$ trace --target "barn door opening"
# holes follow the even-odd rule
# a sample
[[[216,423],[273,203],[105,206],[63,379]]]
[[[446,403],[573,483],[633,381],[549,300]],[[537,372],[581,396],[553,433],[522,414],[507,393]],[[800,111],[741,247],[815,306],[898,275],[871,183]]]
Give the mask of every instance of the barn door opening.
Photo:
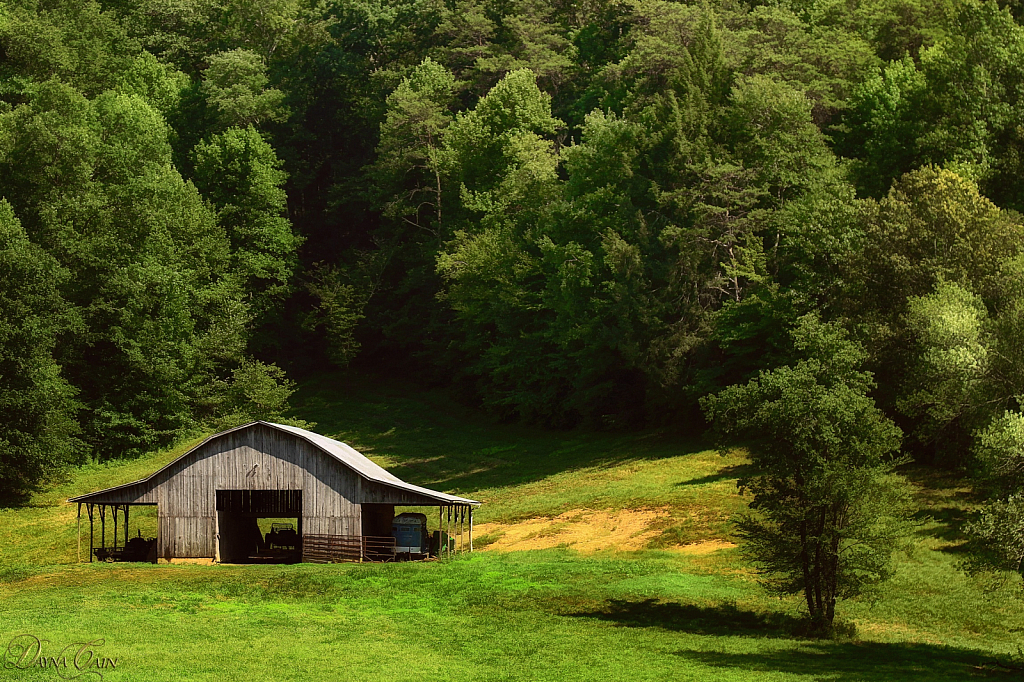
[[[216,506],[218,522],[219,560],[226,563],[290,563],[300,560],[302,543],[302,507],[301,490],[216,490]]]

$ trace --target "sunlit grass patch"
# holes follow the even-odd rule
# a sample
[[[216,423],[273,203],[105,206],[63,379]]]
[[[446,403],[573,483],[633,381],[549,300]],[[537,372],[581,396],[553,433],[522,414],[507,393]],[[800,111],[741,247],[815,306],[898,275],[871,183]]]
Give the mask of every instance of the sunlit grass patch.
[[[317,429],[344,439],[410,482],[456,492],[485,502],[476,514],[475,554],[430,563],[263,566],[76,564],[74,507],[63,503],[67,497],[142,478],[182,453],[199,439],[132,461],[86,466],[19,509],[0,510],[0,640],[15,632],[32,632],[55,643],[102,635],[124,663],[109,680],[220,680],[230,678],[393,680],[587,680],[954,681],[1002,678],[980,669],[994,657],[1014,651],[1024,628],[1024,602],[1011,583],[995,589],[959,571],[959,525],[974,507],[968,489],[926,470],[908,471],[917,486],[920,524],[892,582],[839,608],[847,639],[815,641],[802,637],[803,607],[798,595],[781,599],[765,594],[731,531],[731,521],[748,503],[735,486],[749,465],[741,449],[723,456],[700,441],[658,428],[638,433],[554,432],[497,423],[410,387],[350,385],[330,378],[302,387],[299,416],[322,423]],[[131,530],[156,520],[133,510]],[[437,524],[437,508],[424,508],[432,525]],[[24,679],[0,668],[0,680]]]

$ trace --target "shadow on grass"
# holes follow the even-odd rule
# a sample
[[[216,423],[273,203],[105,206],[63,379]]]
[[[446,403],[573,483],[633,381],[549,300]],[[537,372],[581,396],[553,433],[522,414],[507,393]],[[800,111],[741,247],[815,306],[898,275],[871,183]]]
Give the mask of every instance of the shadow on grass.
[[[680,657],[707,665],[731,670],[740,669],[750,671],[752,679],[760,679],[759,673],[789,673],[832,682],[961,682],[971,679],[1018,679],[1018,674],[995,667],[995,657],[986,652],[929,644],[828,642],[808,642],[797,647],[752,653],[734,653],[689,650],[674,652]]]
[[[919,510],[913,518],[922,525],[917,530],[917,535],[941,540],[949,544],[938,551],[957,554],[964,552],[963,544],[967,539],[964,529],[979,501],[963,474],[912,464],[901,468],[900,472],[918,487],[914,496]]]
[[[756,652],[680,650],[675,655],[706,665],[732,670],[741,669],[750,671],[752,679],[760,679],[757,673],[788,673],[835,682],[901,681],[922,682],[961,682],[968,679],[1010,679],[1009,675],[996,666],[997,657],[987,652],[928,644],[860,642],[799,639],[790,646],[751,646]],[[592,611],[569,614],[573,617],[602,620],[633,628],[657,628],[700,635],[757,639],[795,639],[805,629],[805,621],[785,614],[765,614],[738,608],[734,605],[700,606],[647,599],[641,601],[613,600]]]
[[[500,424],[483,414],[456,403],[443,391],[427,391],[389,379],[386,383],[355,372],[321,377],[302,384],[293,398],[294,416],[317,423],[315,430],[344,441],[366,454],[383,455],[394,461],[387,468],[397,476],[412,483],[459,493],[528,483],[577,468],[611,466],[630,460],[657,459],[701,452],[708,448],[698,440],[665,431],[607,432],[583,430],[557,431],[519,425]]]
[[[23,491],[14,492],[8,491],[6,492],[0,492],[0,510],[20,508],[26,507],[31,499],[31,492]]]
[[[937,538],[952,543],[961,543],[967,540],[964,529],[971,516],[969,512],[961,508],[952,507],[934,508],[919,511],[914,516],[915,520],[924,524],[934,524],[934,527],[922,527],[917,531],[919,535]],[[958,545],[943,549],[943,551],[962,551]]]
[[[661,601],[657,599],[647,599],[642,601],[610,600],[601,608],[593,611],[569,614],[574,617],[594,619],[613,622],[623,626],[645,628],[654,628],[708,635],[741,635],[763,637],[791,637],[801,630],[804,620],[784,614],[765,614],[738,608],[730,604],[707,606]]]
[[[753,470],[751,466],[747,464],[724,467],[714,474],[679,482],[676,486],[694,486],[717,482],[724,480],[730,480],[744,477],[751,474]]]

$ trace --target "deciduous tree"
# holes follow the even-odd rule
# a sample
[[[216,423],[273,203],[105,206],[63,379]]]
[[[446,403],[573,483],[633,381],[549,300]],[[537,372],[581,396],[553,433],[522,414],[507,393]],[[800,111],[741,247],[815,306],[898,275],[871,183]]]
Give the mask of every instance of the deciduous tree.
[[[765,371],[745,385],[735,385],[702,400],[702,407],[720,437],[750,443],[753,473],[740,480],[741,488],[753,494],[750,513],[737,522],[738,532],[745,541],[744,549],[758,567],[767,587],[780,593],[803,593],[813,629],[822,633],[832,627],[837,602],[890,575],[892,555],[905,528],[907,493],[901,478],[893,473],[901,438],[900,430],[878,410],[867,394],[874,384],[870,374],[860,369],[866,353],[838,327],[805,315],[792,332],[797,360],[791,364]]]
[[[0,198],[0,415],[0,505],[29,491],[66,465],[82,461],[85,447],[76,437],[80,430],[76,421],[79,405],[74,387],[67,382],[53,356],[57,335],[74,327],[74,311],[64,300],[58,289],[69,275],[53,258],[31,243],[8,202]]]

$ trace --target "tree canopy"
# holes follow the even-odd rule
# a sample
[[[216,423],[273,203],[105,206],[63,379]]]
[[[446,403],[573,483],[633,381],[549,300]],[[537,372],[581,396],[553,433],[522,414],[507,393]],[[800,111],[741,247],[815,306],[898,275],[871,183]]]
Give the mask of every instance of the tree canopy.
[[[889,480],[881,461],[900,424],[903,455],[976,481],[1005,512],[1021,491],[983,488],[984,473],[1015,457],[1003,430],[1024,396],[1024,285],[1021,102],[1024,37],[1019,6],[994,0],[752,3],[598,0],[580,4],[531,0],[253,0],[9,0],[0,7],[0,265],[7,273],[0,296],[0,395],[12,419],[0,429],[0,490],[25,491],[70,461],[135,455],[195,429],[260,414],[285,418],[292,383],[317,372],[363,366],[454,389],[461,399],[510,420],[605,429],[667,424],[704,429],[700,398],[711,395],[797,419],[798,394],[821,407],[814,431],[776,434],[795,462],[855,433],[867,450],[840,455],[873,474],[846,483],[857,490]],[[815,333],[851,359],[845,370],[807,345]],[[836,592],[812,608],[826,613]]]

